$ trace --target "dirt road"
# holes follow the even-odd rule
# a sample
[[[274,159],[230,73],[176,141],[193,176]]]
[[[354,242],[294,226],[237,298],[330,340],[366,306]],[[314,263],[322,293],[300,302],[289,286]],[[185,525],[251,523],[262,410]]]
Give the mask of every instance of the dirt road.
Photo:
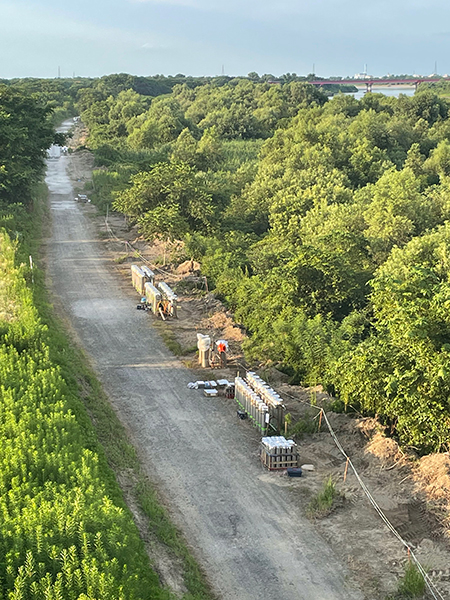
[[[311,524],[301,516],[290,495],[291,485],[301,485],[301,481],[287,482],[279,477],[262,471],[257,458],[257,434],[242,436],[241,428],[250,425],[237,419],[233,403],[222,399],[205,399],[200,392],[186,389],[191,374],[169,352],[151,325],[149,315],[135,309],[137,298],[131,286],[127,287],[109,271],[91,222],[85,212],[73,199],[73,192],[66,170],[70,155],[48,160],[47,182],[49,186],[53,227],[48,253],[49,272],[54,293],[64,305],[68,316],[84,347],[93,360],[100,378],[116,411],[130,432],[151,478],[156,481],[171,508],[175,518],[205,569],[217,595],[224,600],[346,600],[363,598],[359,592],[348,587],[346,581],[345,556],[337,557],[317,534]]]

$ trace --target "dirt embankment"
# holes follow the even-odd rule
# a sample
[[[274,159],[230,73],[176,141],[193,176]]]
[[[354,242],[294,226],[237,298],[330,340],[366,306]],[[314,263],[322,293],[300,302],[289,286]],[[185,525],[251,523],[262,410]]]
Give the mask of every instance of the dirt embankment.
[[[336,483],[340,498],[331,513],[325,518],[316,521],[316,529],[344,560],[369,599],[380,600],[395,589],[408,558],[404,548],[387,529],[369,503],[351,468],[346,474],[346,462],[323,422],[318,432],[318,410],[311,407],[310,403],[328,410],[332,399],[319,388],[309,389],[288,385],[285,376],[272,368],[261,372],[262,376],[282,394],[294,423],[303,420],[305,432],[297,434],[301,462],[314,465],[314,469],[299,481],[293,482],[278,474],[261,471],[260,478],[280,487],[288,487],[301,510],[322,487],[329,475]],[[340,442],[379,506],[428,571],[444,597],[450,597],[450,521],[450,454],[432,455],[419,459],[412,453],[404,453],[393,440],[385,437],[375,420],[329,411],[329,420]],[[161,245],[148,246],[134,229],[128,227],[120,215],[114,214],[109,216],[109,225],[119,239],[128,242],[152,264],[157,266],[159,275],[178,291],[180,300],[179,319],[162,323],[149,314],[149,320],[179,344],[181,360],[192,369],[192,379],[232,378],[245,367],[241,347],[246,332],[234,322],[232,314],[207,290],[207,283],[201,275],[199,266],[188,261],[180,265],[167,263],[167,248]],[[110,237],[106,232],[104,217],[96,214],[94,206],[85,206],[85,210],[94,221],[111,269],[122,275],[124,285],[130,285],[130,265],[143,260],[127,246]],[[229,340],[231,360],[227,370],[206,371],[198,368],[195,352],[197,333],[209,334],[215,339],[223,338]],[[92,166],[86,153],[72,154],[72,176],[79,184],[89,179]],[[250,423],[242,427],[242,435],[253,436]],[[254,461],[258,461],[255,447]]]

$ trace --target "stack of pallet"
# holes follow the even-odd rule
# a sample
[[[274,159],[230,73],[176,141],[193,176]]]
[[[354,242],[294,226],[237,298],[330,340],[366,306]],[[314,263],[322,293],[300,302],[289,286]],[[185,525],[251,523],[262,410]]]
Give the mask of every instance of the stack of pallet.
[[[261,441],[261,448],[260,455],[262,464],[270,470],[284,470],[289,468],[298,467],[298,457],[297,446],[293,440],[287,440],[282,436],[273,436],[271,437],[263,437]]]

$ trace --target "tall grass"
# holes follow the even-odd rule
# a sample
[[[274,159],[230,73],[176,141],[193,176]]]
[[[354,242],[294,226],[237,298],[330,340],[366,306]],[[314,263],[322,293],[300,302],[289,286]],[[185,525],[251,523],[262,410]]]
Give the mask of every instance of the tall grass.
[[[307,513],[310,518],[322,518],[330,513],[337,495],[336,487],[331,475],[326,481],[323,488],[310,502],[307,508]]]

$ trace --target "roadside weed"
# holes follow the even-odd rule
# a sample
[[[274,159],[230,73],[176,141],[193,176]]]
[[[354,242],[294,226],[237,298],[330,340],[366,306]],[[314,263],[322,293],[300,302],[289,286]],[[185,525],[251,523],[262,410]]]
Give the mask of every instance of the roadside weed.
[[[326,516],[330,513],[338,493],[334,482],[331,476],[325,481],[323,489],[311,500],[307,507],[306,512],[310,518],[320,518]]]

